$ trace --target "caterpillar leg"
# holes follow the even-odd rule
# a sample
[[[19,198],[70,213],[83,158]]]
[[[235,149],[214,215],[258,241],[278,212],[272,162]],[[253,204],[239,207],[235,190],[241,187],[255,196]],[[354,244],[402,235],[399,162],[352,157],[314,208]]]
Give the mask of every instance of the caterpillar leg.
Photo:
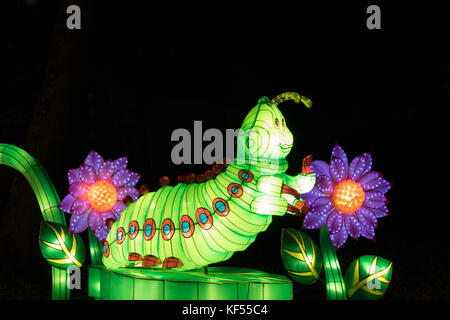
[[[183,264],[181,260],[175,257],[169,257],[165,259],[162,266],[164,268],[174,268],[182,266]]]
[[[294,215],[300,216],[307,213],[309,209],[308,206],[307,202],[304,200],[300,200],[295,202],[295,205],[289,204],[288,205],[287,213],[296,214]]]
[[[136,253],[129,253],[128,260],[129,261],[140,261],[142,260],[142,256]]]
[[[161,260],[157,257],[152,255],[147,255],[143,257],[139,254],[135,253],[129,253],[128,260],[129,261],[131,261],[136,262],[141,261],[141,263],[134,266],[140,265],[138,266],[147,267],[153,267],[158,265],[161,264]]]
[[[156,266],[160,264],[161,264],[161,260],[158,258],[152,255],[146,255],[142,260],[142,266],[145,267],[151,267]]]
[[[254,199],[251,204],[251,211],[263,215],[275,215],[282,216],[286,213],[288,206],[288,202],[285,198],[269,196],[259,196]]]

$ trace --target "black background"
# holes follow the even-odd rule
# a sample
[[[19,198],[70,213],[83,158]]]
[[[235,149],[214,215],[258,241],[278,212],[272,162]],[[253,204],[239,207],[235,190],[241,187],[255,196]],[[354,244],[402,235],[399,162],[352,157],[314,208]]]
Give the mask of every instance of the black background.
[[[175,143],[169,140],[175,128],[185,128],[193,132],[193,120],[202,120],[204,131],[208,128],[239,128],[245,116],[261,96],[273,97],[285,91],[295,91],[310,98],[315,105],[310,110],[290,102],[283,104],[280,108],[294,137],[294,146],[288,158],[290,175],[300,172],[302,158],[313,153],[314,158],[328,161],[334,144],[339,142],[350,159],[364,152],[373,152],[373,170],[382,172],[395,185],[387,194],[392,215],[380,219],[375,242],[362,238],[357,241],[350,239],[338,252],[343,272],[355,257],[365,254],[376,254],[394,261],[393,280],[385,300],[436,299],[449,298],[448,218],[446,192],[435,181],[445,182],[447,137],[443,112],[449,101],[449,61],[443,48],[446,40],[442,8],[408,3],[393,5],[382,4],[382,30],[366,29],[367,3],[347,5],[331,3],[244,7],[223,2],[215,6],[181,7],[174,3],[163,8],[122,1],[114,4],[96,1],[82,7],[82,30],[65,31],[82,33],[86,43],[73,85],[79,90],[68,117],[64,121],[64,146],[49,152],[59,159],[55,168],[42,161],[43,167],[54,173],[51,177],[62,199],[67,193],[68,184],[65,170],[78,167],[92,148],[106,158],[129,157],[129,168],[143,174],[138,185],[146,183],[155,191],[160,176],[167,175],[175,182],[177,175],[190,172],[199,173],[207,169],[206,165],[174,165],[169,157]],[[6,46],[2,64],[7,85],[1,106],[0,142],[14,144],[27,150],[40,147],[27,145],[27,133],[38,101],[49,56],[52,34],[61,13],[58,1],[11,1],[8,6]],[[37,217],[20,216],[17,223],[34,223],[22,239],[1,242],[2,260],[0,297],[8,299],[50,299],[50,270],[41,257],[38,246],[39,211],[36,203],[30,212]],[[229,260],[220,264],[255,268],[268,272],[284,274],[279,252],[281,230],[286,227],[299,228],[302,222],[297,217],[275,217],[270,227],[246,251],[237,253]],[[14,179],[25,180],[10,168],[0,167],[0,218],[4,211]],[[319,284],[304,286],[294,284],[294,299],[325,299],[325,289]],[[85,274],[83,290],[71,294],[78,299],[87,299],[87,278]],[[1,223],[0,233],[10,232],[16,226]],[[25,258],[20,245],[13,241],[23,241],[29,249]],[[23,183],[25,195],[32,197],[29,187]],[[318,231],[310,231],[310,235],[318,241]]]

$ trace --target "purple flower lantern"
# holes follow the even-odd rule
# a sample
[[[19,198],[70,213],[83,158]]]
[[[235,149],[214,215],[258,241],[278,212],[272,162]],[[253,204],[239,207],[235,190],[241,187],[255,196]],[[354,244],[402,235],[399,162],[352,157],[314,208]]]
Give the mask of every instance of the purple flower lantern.
[[[337,248],[341,247],[346,241],[349,235],[356,240],[361,236],[371,239],[375,238],[375,229],[377,225],[377,219],[388,215],[387,200],[384,194],[390,189],[391,184],[383,178],[383,174],[371,170],[372,158],[370,153],[365,153],[354,158],[350,164],[344,151],[340,146],[336,145],[332,152],[330,164],[320,160],[313,161],[310,166],[311,170],[317,175],[316,185],[310,192],[302,195],[303,199],[307,201],[310,210],[306,215],[302,225],[304,229],[317,229],[327,225],[333,245]]]
[[[75,233],[79,233],[85,231],[88,227],[92,230],[99,241],[104,242],[110,229],[106,224],[107,219],[117,220],[126,206],[123,201],[126,196],[130,196],[134,202],[139,198],[140,194],[135,187],[141,175],[126,168],[128,161],[127,157],[122,157],[116,160],[104,160],[97,152],[91,151],[80,168],[74,169],[68,171],[69,186],[69,193],[63,200],[60,205],[60,209],[72,215],[70,219],[70,230]]]

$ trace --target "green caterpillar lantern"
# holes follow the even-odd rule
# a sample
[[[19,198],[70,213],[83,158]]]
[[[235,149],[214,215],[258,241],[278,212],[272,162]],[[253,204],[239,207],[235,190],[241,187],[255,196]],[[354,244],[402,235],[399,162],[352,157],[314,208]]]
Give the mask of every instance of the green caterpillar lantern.
[[[261,98],[244,120],[238,137],[237,156],[232,164],[228,165],[225,171],[208,181],[190,184],[180,183],[175,186],[164,186],[157,191],[148,193],[129,205],[122,213],[120,219],[114,222],[103,246],[103,264],[109,268],[130,267],[177,268],[177,270],[186,270],[203,267],[230,258],[235,251],[245,250],[255,239],[258,234],[267,229],[274,215],[281,216],[286,213],[300,214],[305,203],[298,194],[309,192],[314,186],[316,177],[305,165],[301,174],[294,176],[285,175],[288,165],[285,159],[293,146],[293,137],[278,106],[282,101],[291,100],[297,103],[303,102],[307,107],[311,107],[311,100],[292,91],[280,95],[270,101],[267,97]]]

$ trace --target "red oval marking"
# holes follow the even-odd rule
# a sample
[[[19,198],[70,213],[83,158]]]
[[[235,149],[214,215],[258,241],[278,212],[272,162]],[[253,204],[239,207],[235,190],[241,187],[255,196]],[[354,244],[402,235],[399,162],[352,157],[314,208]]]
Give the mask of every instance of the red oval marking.
[[[154,219],[150,218],[149,218],[145,220],[143,228],[143,235],[145,240],[147,241],[151,240],[154,236],[156,231],[156,227]],[[150,226],[151,228],[151,233],[149,234],[147,234],[147,226]]]
[[[121,244],[124,240],[126,236],[125,230],[121,227],[119,228],[118,229],[116,235],[116,242],[117,244]],[[120,232],[122,233],[121,237],[119,240],[119,236]]]
[[[192,219],[187,215],[183,215],[180,220],[180,231],[182,235],[186,238],[187,238],[191,237],[194,231],[194,223]],[[183,224],[185,225],[187,222],[189,225],[189,229],[186,231],[183,230]]]
[[[139,226],[137,221],[132,221],[131,223],[130,221],[128,233],[130,240],[131,240],[135,239],[139,232]]]
[[[248,170],[243,169],[238,172],[239,179],[244,182],[251,182],[253,179],[253,174]]]
[[[161,227],[161,234],[163,239],[166,240],[170,240],[172,237],[174,233],[174,224],[171,219],[167,218],[162,222]],[[166,226],[168,226],[168,230],[167,228]]]
[[[210,211],[205,208],[198,208],[196,211],[196,218],[198,223],[200,227],[206,230],[210,229],[212,227],[213,223],[212,215],[211,215]],[[206,221],[203,221],[205,216],[207,217],[206,218]],[[203,216],[203,214],[206,215],[204,216]]]
[[[233,197],[237,198],[241,196],[243,192],[242,186],[240,184],[236,183],[232,183],[228,186],[227,190],[229,194]]]
[[[225,216],[228,215],[229,211],[229,207],[228,202],[221,198],[217,198],[213,200],[213,208],[216,213],[221,216]],[[222,208],[225,210],[220,210]],[[224,204],[221,204],[222,203]]]
[[[105,240],[103,247],[103,253],[106,258],[109,257],[110,253],[109,243],[106,241]]]

